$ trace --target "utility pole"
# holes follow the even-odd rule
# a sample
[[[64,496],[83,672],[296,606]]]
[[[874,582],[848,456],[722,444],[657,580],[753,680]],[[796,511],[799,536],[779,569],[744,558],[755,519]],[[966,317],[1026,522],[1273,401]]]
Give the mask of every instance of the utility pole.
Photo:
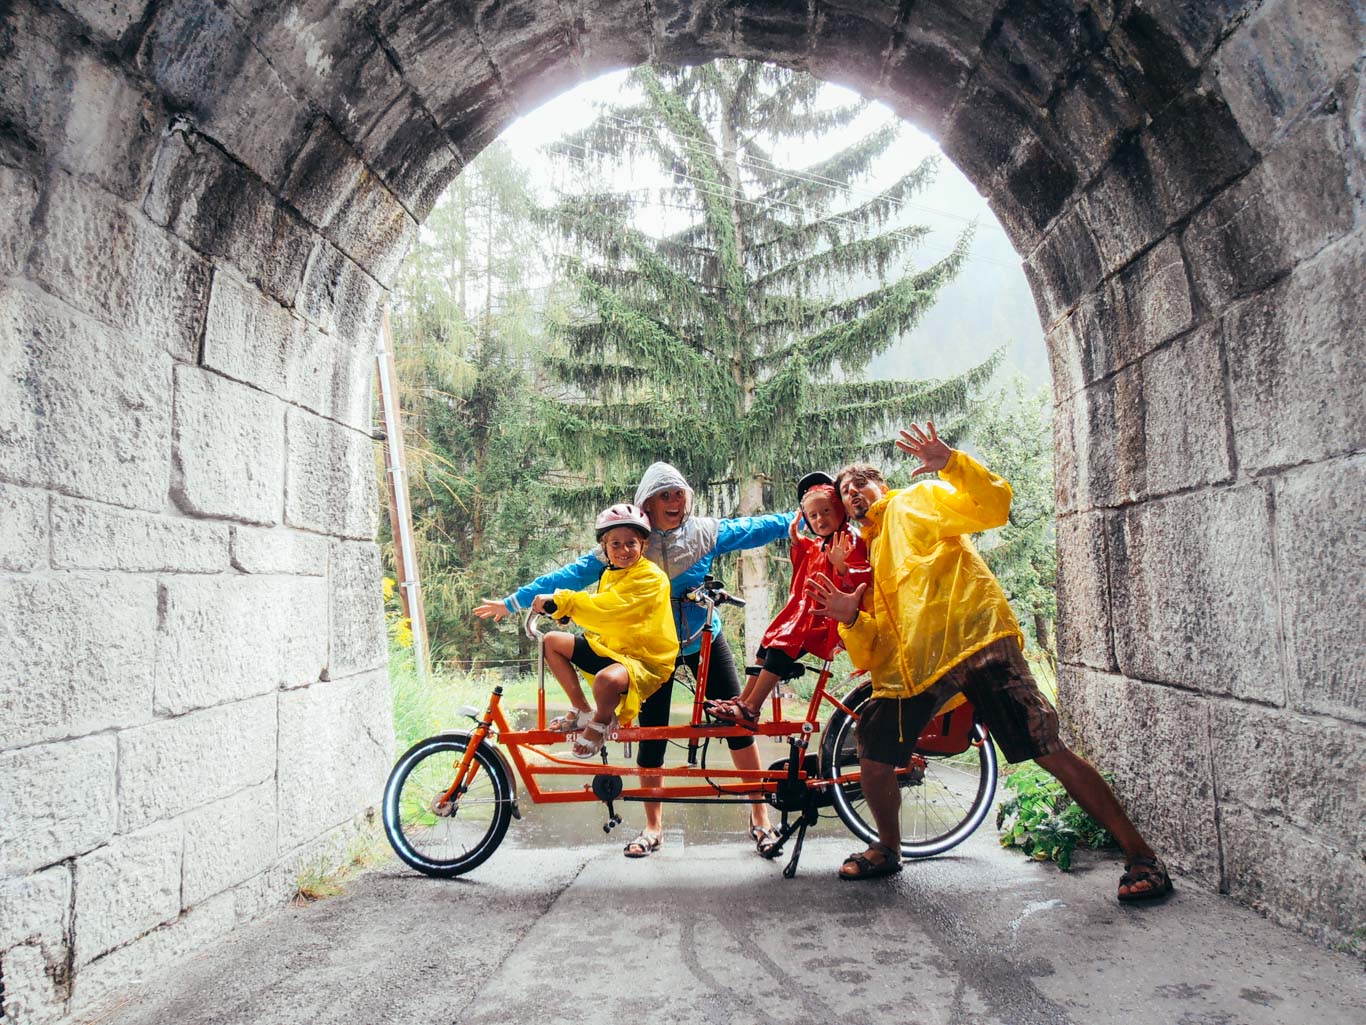
[[[428,675],[428,643],[425,613],[414,544],[405,450],[397,389],[397,378],[387,305],[382,312],[376,354],[381,410],[385,433],[384,454],[390,516],[396,551],[396,570],[403,612],[411,625],[415,666],[419,680],[425,683]]]

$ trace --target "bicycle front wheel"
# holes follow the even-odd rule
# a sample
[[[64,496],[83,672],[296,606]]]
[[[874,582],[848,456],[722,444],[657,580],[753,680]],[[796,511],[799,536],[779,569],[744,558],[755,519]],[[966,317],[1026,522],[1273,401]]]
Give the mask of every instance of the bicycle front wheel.
[[[967,838],[985,819],[995,794],[998,766],[994,747],[978,724],[973,731],[977,743],[961,754],[951,756],[918,751],[909,765],[897,772],[901,790],[900,821],[903,858],[922,858],[944,853]],[[877,830],[857,780],[847,778],[859,769],[854,733],[857,720],[839,710],[830,718],[822,746],[823,775],[835,780],[832,796],[835,810],[847,828],[868,844],[877,839]],[[866,684],[854,692],[845,703],[855,714],[872,693]]]
[[[444,799],[455,779],[456,770],[468,746],[468,736],[451,734],[429,737],[409,749],[394,766],[386,785],[383,803],[383,820],[387,837],[396,854],[412,868],[434,877],[453,877],[472,870],[488,858],[500,844],[509,826],[514,798],[510,779],[500,757],[484,742],[475,749],[464,791],[449,801]]]

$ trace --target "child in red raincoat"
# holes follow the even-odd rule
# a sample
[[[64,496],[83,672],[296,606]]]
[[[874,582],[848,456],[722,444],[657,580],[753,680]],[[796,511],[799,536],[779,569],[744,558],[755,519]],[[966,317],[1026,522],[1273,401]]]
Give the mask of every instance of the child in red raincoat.
[[[714,718],[743,725],[756,725],[763,705],[778,682],[787,676],[804,653],[825,660],[832,658],[841,645],[837,621],[814,613],[804,585],[813,574],[822,573],[842,583],[840,589],[851,592],[861,584],[872,582],[865,542],[850,530],[845,510],[830,477],[818,472],[804,476],[797,486],[802,517],[795,518],[790,528],[793,571],[789,599],[763,635],[757,655],[762,668],[758,675],[749,679],[740,698],[706,703],[705,708]],[[798,534],[798,525],[803,517],[816,538],[804,537]]]

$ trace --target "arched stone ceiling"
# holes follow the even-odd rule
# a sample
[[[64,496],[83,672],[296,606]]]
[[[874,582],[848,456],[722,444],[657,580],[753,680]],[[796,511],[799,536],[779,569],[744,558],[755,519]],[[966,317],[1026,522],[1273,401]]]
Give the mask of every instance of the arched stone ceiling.
[[[0,17],[0,624],[11,653],[0,664],[0,806],[21,809],[0,850],[22,882],[22,919],[44,945],[0,949],[7,989],[47,994],[56,1015],[80,1007],[82,978],[93,990],[209,940],[176,932],[200,905],[233,922],[239,896],[260,910],[285,864],[342,833],[374,801],[387,754],[375,738],[388,721],[368,397],[377,309],[417,226],[458,170],[522,111],[607,68],[728,56],[771,60],[852,86],[929,131],[992,203],[1023,259],[1049,339],[1056,402],[1061,695],[1073,734],[1114,773],[1120,794],[1172,863],[1197,880],[1330,941],[1360,927],[1366,726],[1360,574],[1366,474],[1366,377],[1362,356],[1366,107],[1363,10],[1354,0],[908,0],[387,2],[383,0],[10,0]],[[33,802],[32,793],[101,784],[98,802]]]

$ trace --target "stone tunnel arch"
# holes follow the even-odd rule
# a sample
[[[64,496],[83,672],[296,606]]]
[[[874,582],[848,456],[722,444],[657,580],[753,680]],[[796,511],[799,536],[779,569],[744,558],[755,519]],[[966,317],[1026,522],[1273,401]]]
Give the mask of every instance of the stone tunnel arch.
[[[1187,875],[1328,940],[1359,927],[1366,898],[1362,609],[1363,19],[1352,0],[1179,0],[565,1],[309,0],[279,6],[255,0],[14,1],[0,26],[0,619],[8,653],[0,672],[0,970],[30,1021],[77,1011],[148,963],[176,958],[288,894],[293,867],[339,841],[374,798],[389,759],[367,392],[375,317],[390,279],[423,217],[459,168],[523,110],[597,72],[653,59],[683,63],[728,56],[772,60],[859,88],[934,135],[991,202],[1023,257],[1048,337],[1057,401],[1064,709],[1080,742],[1111,770],[1136,817]]]

